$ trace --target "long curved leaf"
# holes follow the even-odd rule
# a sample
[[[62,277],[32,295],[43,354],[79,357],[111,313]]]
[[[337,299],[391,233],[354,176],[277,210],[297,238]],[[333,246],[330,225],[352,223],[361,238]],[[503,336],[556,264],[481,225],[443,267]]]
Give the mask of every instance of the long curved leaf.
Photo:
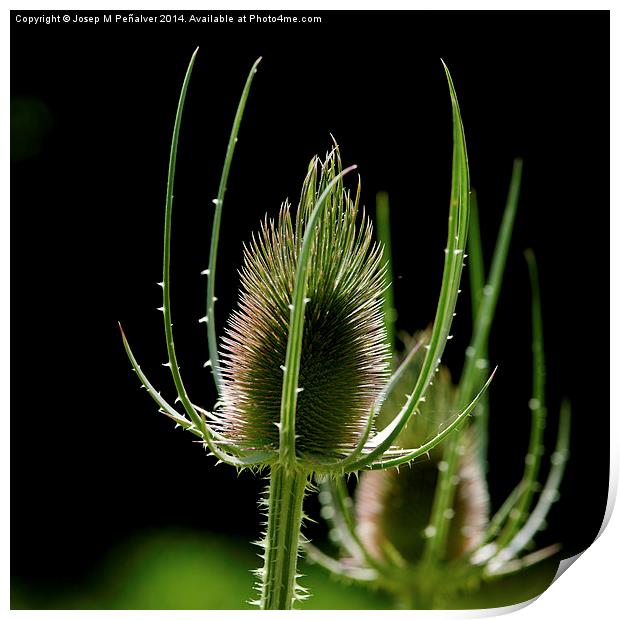
[[[364,468],[369,465],[390,447],[403,429],[418,406],[434,375],[449,336],[459,291],[469,224],[469,175],[464,131],[457,98],[450,73],[444,63],[451,98],[453,119],[453,146],[452,179],[448,235],[441,289],[433,328],[420,374],[411,394],[401,411],[392,421],[372,442],[377,445],[347,469],[351,470]]]

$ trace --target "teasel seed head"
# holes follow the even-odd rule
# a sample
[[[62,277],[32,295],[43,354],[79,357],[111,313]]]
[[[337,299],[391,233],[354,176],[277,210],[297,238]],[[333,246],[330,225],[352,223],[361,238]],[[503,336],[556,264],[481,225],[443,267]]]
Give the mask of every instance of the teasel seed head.
[[[296,448],[299,455],[338,456],[353,448],[362,435],[374,403],[387,379],[389,356],[383,317],[381,295],[387,285],[381,261],[381,248],[372,240],[372,225],[364,213],[359,214],[359,184],[355,198],[340,182],[332,193],[319,221],[309,267],[296,417]],[[324,189],[342,170],[337,146],[322,163],[314,157],[304,182],[297,211],[293,215],[287,202],[282,205],[277,221],[265,219],[259,231],[244,249],[239,306],[230,317],[222,349],[222,398],[221,433],[243,447],[277,447],[283,377],[296,268],[307,220]]]
[[[392,545],[405,560],[412,562],[420,560],[426,539],[434,533],[428,528],[440,470],[447,464],[443,461],[444,443],[429,453],[428,460],[415,461],[410,467],[404,467],[399,470],[369,471],[361,475],[355,498],[360,536],[369,552],[377,559],[382,559],[386,543]],[[480,544],[489,521],[489,501],[485,478],[476,454],[474,434],[468,429],[462,433],[458,466],[453,482],[456,486],[454,505],[449,514],[450,526],[447,542],[447,559],[455,559]],[[430,434],[449,419],[449,412],[453,410],[456,388],[452,383],[449,371],[443,365],[437,374],[420,410],[399,438],[399,445],[407,449],[423,444]],[[381,419],[389,420],[405,399],[403,391],[397,386],[390,399],[384,403]],[[400,381],[403,386],[413,384],[420,370],[421,358],[413,363]],[[418,340],[427,341],[430,331],[408,339],[407,350]]]

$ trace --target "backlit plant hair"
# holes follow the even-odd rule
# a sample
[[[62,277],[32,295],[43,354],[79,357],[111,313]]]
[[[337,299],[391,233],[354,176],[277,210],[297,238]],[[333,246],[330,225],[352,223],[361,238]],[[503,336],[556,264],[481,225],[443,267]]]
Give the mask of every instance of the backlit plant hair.
[[[181,91],[172,138],[165,209],[163,261],[163,317],[170,372],[185,414],[174,409],[147,380],[123,335],[123,342],[134,370],[162,412],[203,441],[206,449],[220,461],[238,468],[269,469],[268,518],[264,546],[264,566],[258,572],[259,606],[264,609],[290,609],[305,591],[297,585],[297,565],[304,494],[313,476],[330,478],[366,469],[384,469],[404,464],[435,447],[461,425],[476,406],[492,379],[491,374],[475,397],[463,406],[453,419],[423,445],[406,450],[395,446],[396,440],[422,402],[436,372],[449,335],[460,285],[469,221],[469,177],[464,133],[452,80],[446,67],[453,112],[453,159],[448,234],[441,288],[433,327],[416,382],[411,385],[405,403],[380,433],[375,430],[374,421],[410,359],[388,379],[388,347],[383,315],[383,293],[388,284],[381,261],[382,249],[371,240],[371,226],[365,214],[359,217],[359,183],[354,198],[343,184],[343,177],[356,167],[342,168],[337,146],[322,163],[315,157],[310,164],[295,215],[285,202],[276,221],[267,220],[245,249],[239,308],[232,314],[219,354],[214,319],[216,259],[226,186],[242,116],[259,60],[250,70],[234,120],[214,209],[208,276],[206,321],[211,368],[220,399],[210,412],[191,402],[179,372],[172,330],[170,287],[171,221],[177,147],[183,108],[196,51],[190,62]]]

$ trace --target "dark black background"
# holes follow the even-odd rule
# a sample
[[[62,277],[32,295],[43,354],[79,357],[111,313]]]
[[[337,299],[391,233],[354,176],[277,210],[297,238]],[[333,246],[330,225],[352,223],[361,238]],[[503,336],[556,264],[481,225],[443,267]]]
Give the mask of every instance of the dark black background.
[[[27,580],[74,580],[95,564],[109,547],[140,528],[173,525],[189,526],[256,539],[260,526],[255,501],[263,482],[223,466],[215,468],[199,446],[160,415],[129,369],[115,322],[121,319],[138,358],[165,395],[174,398],[166,368],[159,290],[165,176],[170,137],[180,84],[192,50],[201,46],[187,101],[178,159],[173,242],[173,311],[180,364],[193,399],[209,408],[215,398],[210,377],[201,364],[207,358],[206,333],[198,318],[204,314],[205,280],[198,274],[207,266],[212,206],[233,114],[249,67],[258,55],[263,56],[243,121],[224,210],[217,288],[219,329],[235,302],[241,247],[266,211],[273,215],[287,195],[295,203],[308,160],[331,147],[330,131],[340,143],[345,164],[358,163],[365,203],[373,213],[375,191],[389,190],[393,210],[395,283],[400,328],[413,331],[432,321],[440,279],[447,220],[451,156],[451,106],[440,57],[450,66],[461,105],[468,143],[472,182],[478,192],[486,257],[491,254],[515,155],[524,158],[522,197],[491,345],[491,358],[500,368],[492,389],[491,489],[496,507],[520,477],[527,441],[531,377],[528,281],[522,249],[533,247],[539,259],[548,358],[548,457],[554,439],[560,398],[572,399],[574,415],[571,456],[561,494],[539,543],[563,542],[563,555],[575,554],[593,539],[602,520],[608,484],[607,306],[609,41],[607,13],[416,13],[321,13],[322,24],[12,25],[11,88],[13,97],[37,97],[48,107],[53,121],[40,153],[12,164],[12,574]],[[470,331],[469,299],[462,298],[444,361],[457,372]]]

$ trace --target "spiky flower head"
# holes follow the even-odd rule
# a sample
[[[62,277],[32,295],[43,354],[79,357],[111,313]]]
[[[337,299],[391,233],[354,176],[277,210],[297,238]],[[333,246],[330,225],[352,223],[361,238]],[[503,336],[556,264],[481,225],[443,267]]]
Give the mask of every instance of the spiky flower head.
[[[320,219],[310,259],[296,416],[297,451],[301,455],[338,456],[353,447],[361,437],[376,400],[387,378],[389,356],[383,317],[381,296],[387,284],[381,262],[381,248],[372,240],[372,225],[364,213],[359,213],[359,184],[355,197],[339,182],[330,196]],[[277,220],[264,219],[259,231],[244,249],[239,306],[230,316],[222,354],[221,433],[239,445],[245,447],[277,447],[283,377],[296,268],[307,221],[324,189],[342,170],[338,149],[334,148],[323,163],[313,158],[303,185],[299,206],[293,215],[288,201],[282,205]]]
[[[363,472],[357,489],[356,504],[360,536],[369,552],[378,559],[382,559],[387,547],[394,547],[403,558],[410,562],[420,561],[426,538],[435,535],[429,524],[440,470],[448,464],[443,459],[445,450],[443,443],[427,455],[429,459],[417,461],[410,467],[395,470]],[[489,502],[485,479],[477,455],[474,437],[468,428],[463,434],[459,448],[459,461],[454,479],[449,482],[456,485],[455,502],[448,515],[451,521],[447,544],[447,558],[456,558],[480,544],[489,521]],[[406,448],[423,444],[436,429],[446,423],[454,406],[456,391],[447,368],[441,366],[418,414],[400,436],[399,443]],[[383,405],[381,417],[388,421],[401,406],[404,399],[404,387],[414,382],[422,364],[418,359],[411,364],[390,397]],[[407,345],[408,350],[418,341],[426,341],[430,335],[426,332],[410,339]]]

